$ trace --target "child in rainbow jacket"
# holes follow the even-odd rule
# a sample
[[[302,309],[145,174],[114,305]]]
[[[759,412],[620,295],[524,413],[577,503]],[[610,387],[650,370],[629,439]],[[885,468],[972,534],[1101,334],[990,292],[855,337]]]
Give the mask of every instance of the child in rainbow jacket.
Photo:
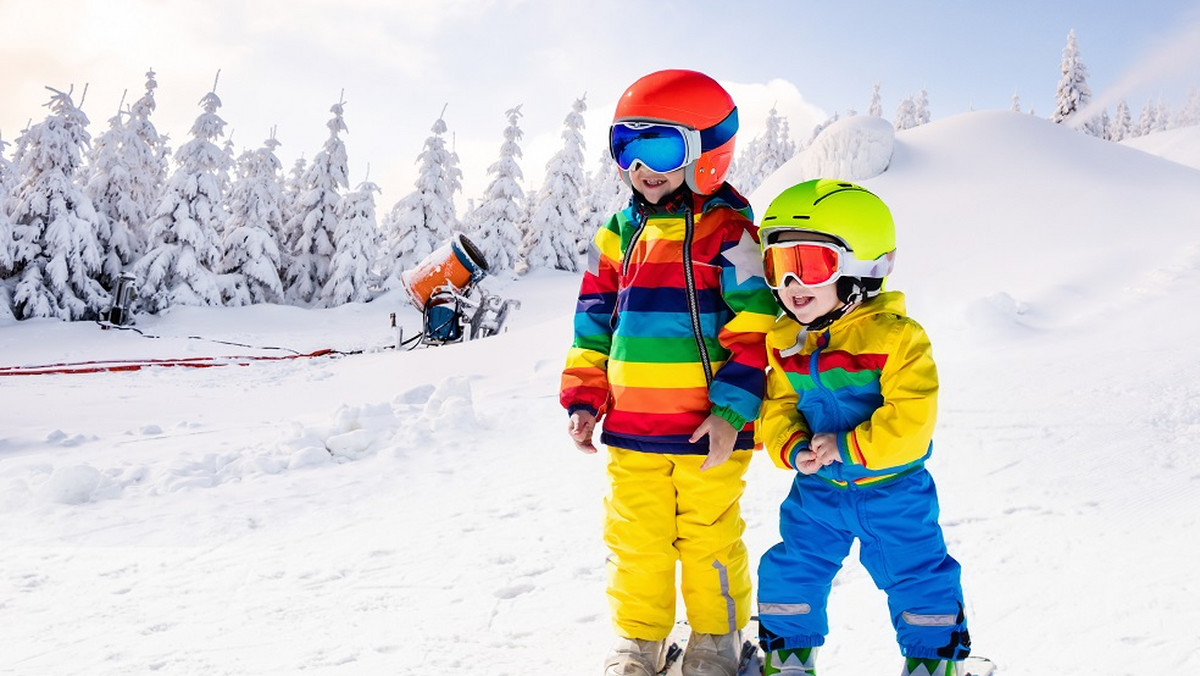
[[[878,197],[857,185],[823,178],[793,186],[771,201],[760,225],[765,277],[783,312],[767,335],[768,386],[758,426],[767,451],[777,465],[798,472],[780,511],[781,542],[766,552],[759,564],[758,610],[765,675],[807,676],[815,674],[815,657],[828,632],[826,605],[835,576],[855,539],[860,541],[860,559],[878,587],[886,593],[907,676],[957,676],[970,649],[958,563],[949,555],[938,520],[939,510],[934,482],[923,464],[931,453],[938,387],[937,373],[926,332],[906,314],[903,294],[883,289],[896,252],[892,213]]]
[[[608,594],[617,641],[604,666],[604,676],[654,676],[663,665],[666,639],[676,623],[676,594],[681,590],[692,632],[680,665],[685,676],[735,676],[742,643],[740,633],[750,617],[751,578],[739,504],[755,439],[754,425],[765,388],[764,338],[776,315],[775,302],[764,283],[757,236],[747,201],[723,180],[733,155],[738,115],[731,97],[714,79],[692,70],[665,70],[640,78],[620,97],[610,132],[610,152],[633,192],[631,204],[598,228],[577,302],[573,342],[562,377],[560,400],[569,413],[568,433],[580,450],[594,454],[593,433],[598,421],[604,422],[600,440],[608,446],[609,494],[605,501],[604,539],[610,551]],[[681,567],[681,585],[676,584],[676,565]]]

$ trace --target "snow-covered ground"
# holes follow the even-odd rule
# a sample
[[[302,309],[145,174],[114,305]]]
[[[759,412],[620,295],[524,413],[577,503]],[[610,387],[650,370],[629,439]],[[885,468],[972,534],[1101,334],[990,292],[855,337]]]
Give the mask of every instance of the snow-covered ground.
[[[461,345],[397,352],[390,314],[411,331],[419,316],[399,295],[328,310],[269,307],[179,310],[138,320],[143,335],[85,324],[38,321],[0,324],[0,374],[9,367],[96,361],[292,355],[333,347],[342,356],[275,359],[213,368],[161,367],[129,372],[0,377],[0,674],[595,674],[610,641],[600,529],[605,463],[572,449],[556,396],[578,276],[541,271],[520,280],[488,279],[492,290],[522,302],[504,335]],[[887,171],[862,181],[894,207],[901,244],[891,288],[907,291],[910,311],[931,334],[943,384],[933,469],[951,549],[962,562],[975,651],[997,662],[1005,675],[1200,673],[1200,583],[1194,569],[1200,530],[1200,320],[1193,309],[1200,290],[1200,170],[1119,144],[1106,143],[1024,114],[965,114],[897,134]],[[837,580],[831,607],[832,634],[820,660],[823,676],[895,673],[899,668],[883,596],[852,558]],[[791,477],[761,456],[752,463],[745,506],[748,545],[755,557],[776,541],[776,510]],[[1197,153],[1194,134],[1171,145],[1176,153]],[[787,183],[798,163],[785,166],[771,183]],[[773,195],[752,195],[759,210]]]

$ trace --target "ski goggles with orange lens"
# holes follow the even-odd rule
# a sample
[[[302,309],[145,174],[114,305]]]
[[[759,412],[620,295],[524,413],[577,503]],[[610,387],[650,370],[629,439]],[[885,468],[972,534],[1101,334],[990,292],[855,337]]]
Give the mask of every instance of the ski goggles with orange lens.
[[[774,290],[782,289],[791,278],[806,287],[819,287],[834,283],[843,276],[862,278],[882,278],[890,274],[895,252],[890,252],[873,261],[860,261],[844,248],[832,243],[807,241],[793,241],[768,245],[764,251],[764,272],[767,285]]]

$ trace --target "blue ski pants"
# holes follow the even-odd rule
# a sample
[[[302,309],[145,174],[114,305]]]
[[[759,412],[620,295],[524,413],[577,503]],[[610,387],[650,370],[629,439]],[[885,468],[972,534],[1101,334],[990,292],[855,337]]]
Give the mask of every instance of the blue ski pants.
[[[860,541],[860,560],[879,588],[886,592],[892,621],[903,656],[928,659],[964,659],[970,651],[958,562],[949,555],[938,520],[939,508],[932,476],[922,467],[879,485],[841,487],[815,477],[798,474],[780,512],[782,541],[765,554],[759,564],[758,614],[765,638],[772,649],[822,646],[828,631],[827,602],[834,578],[856,538]]]

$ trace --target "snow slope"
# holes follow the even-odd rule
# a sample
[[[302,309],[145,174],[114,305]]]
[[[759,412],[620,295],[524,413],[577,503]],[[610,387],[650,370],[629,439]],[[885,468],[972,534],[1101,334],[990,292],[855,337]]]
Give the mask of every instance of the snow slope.
[[[146,335],[50,321],[0,323],[0,367],[95,360],[296,354],[332,347],[344,356],[278,359],[217,368],[165,368],[82,375],[0,376],[0,627],[0,674],[579,674],[596,673],[609,642],[600,523],[604,460],[574,452],[555,396],[578,278],[567,273],[539,273],[518,281],[490,279],[493,290],[523,302],[504,335],[473,343],[407,352],[392,350],[391,312],[411,331],[419,317],[398,295],[328,310],[269,307],[176,310],[137,324]],[[1193,343],[1200,321],[1190,310],[1200,288],[1200,170],[1014,113],[969,113],[896,134],[888,171],[864,181],[894,208],[901,246],[891,287],[908,292],[910,312],[930,330],[944,385],[933,470],[952,552],[963,562],[975,651],[998,662],[1006,675],[1200,673],[1200,587],[1193,572],[1200,501],[1200,365]],[[899,665],[882,595],[852,558],[837,580],[831,607],[833,632],[820,660],[824,676],[894,673]],[[791,478],[760,456],[752,464],[744,507],[752,556],[774,544],[777,508]],[[773,195],[754,194],[758,213]]]

